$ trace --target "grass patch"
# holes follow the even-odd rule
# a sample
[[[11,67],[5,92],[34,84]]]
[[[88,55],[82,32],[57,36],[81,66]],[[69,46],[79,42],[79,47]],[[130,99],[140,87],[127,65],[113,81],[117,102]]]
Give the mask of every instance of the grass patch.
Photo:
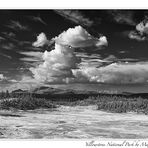
[[[30,95],[27,96],[9,99],[4,99],[0,101],[0,109],[11,109],[11,108],[23,110],[31,110],[39,108],[55,108],[59,105],[71,106],[75,106],[79,105],[80,106],[97,105],[97,109],[100,110],[111,112],[119,113],[134,112],[148,114],[148,99],[140,97],[131,97],[112,95],[105,95],[91,96],[85,99],[85,97],[83,100],[77,99],[77,95],[76,98],[72,99],[69,99],[69,101],[63,101],[65,100],[57,101],[52,101],[48,99],[41,98],[37,98]],[[70,101],[72,100],[78,100],[76,101]]]
[[[25,98],[11,99],[13,100],[9,99],[3,100],[0,104],[0,109],[8,109],[8,110],[12,108],[22,110],[32,110],[40,108],[56,108],[56,105],[52,103],[53,102],[47,100],[43,98],[39,98],[27,97],[23,97]]]
[[[65,104],[71,106],[78,106],[76,105],[84,106],[93,105],[97,105],[97,109],[99,110],[111,112],[118,113],[134,112],[148,114],[148,99],[147,99],[140,97],[128,97],[112,95],[108,96],[104,95],[99,95],[96,97],[92,96],[87,98],[87,99],[64,103]]]
[[[142,97],[134,98],[130,98],[114,96],[106,97],[107,96],[99,97],[98,95],[97,100],[98,100],[97,102],[98,110],[102,110],[107,111],[119,113],[134,112],[142,113],[147,114],[148,114],[148,99],[140,98]]]

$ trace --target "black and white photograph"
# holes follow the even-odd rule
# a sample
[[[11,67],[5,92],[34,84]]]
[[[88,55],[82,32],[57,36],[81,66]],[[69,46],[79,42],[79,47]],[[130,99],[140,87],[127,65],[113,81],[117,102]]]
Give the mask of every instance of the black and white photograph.
[[[148,139],[148,9],[53,9],[1,9],[0,12],[0,140],[32,139],[61,140],[101,139]]]

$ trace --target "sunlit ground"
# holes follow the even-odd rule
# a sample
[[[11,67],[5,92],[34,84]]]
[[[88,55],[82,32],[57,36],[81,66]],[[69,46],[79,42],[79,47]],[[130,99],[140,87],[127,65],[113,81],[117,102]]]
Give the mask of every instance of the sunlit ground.
[[[113,138],[117,139],[124,138],[128,139],[143,138],[148,138],[148,116],[140,114],[132,113],[109,113],[96,110],[96,106],[77,106],[73,107],[67,106],[61,106],[60,108],[47,110],[45,109],[41,109],[30,111],[0,111],[0,138],[13,139],[19,138],[28,139],[38,139],[42,138],[49,139],[65,139],[69,138],[76,139],[86,139],[91,138],[95,139],[102,138]]]

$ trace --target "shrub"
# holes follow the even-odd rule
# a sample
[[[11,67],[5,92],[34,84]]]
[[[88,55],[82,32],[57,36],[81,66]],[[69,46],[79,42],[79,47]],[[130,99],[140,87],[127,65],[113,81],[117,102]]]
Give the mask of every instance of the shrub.
[[[55,105],[49,101],[43,98],[37,98],[29,97],[25,97],[23,98],[14,99],[10,100],[12,99],[3,100],[0,104],[0,109],[8,109],[13,108],[23,110],[31,110],[39,108],[54,108],[57,106]]]
[[[134,98],[130,98],[122,97],[112,96],[108,97],[107,95],[107,97],[103,96],[104,97],[99,96],[97,97],[98,101],[97,103],[98,109],[98,110],[102,110],[114,112],[119,113],[124,113],[132,111],[133,112],[141,112],[147,114],[148,112],[148,100],[146,99],[140,98],[142,97]]]

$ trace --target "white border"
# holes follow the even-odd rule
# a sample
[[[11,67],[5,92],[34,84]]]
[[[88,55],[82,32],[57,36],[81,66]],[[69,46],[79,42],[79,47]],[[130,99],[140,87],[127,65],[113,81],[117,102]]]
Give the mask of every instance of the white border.
[[[62,0],[23,0],[1,0],[0,7],[0,9],[148,9],[148,0],[88,0]],[[63,148],[61,147],[68,148],[81,148],[86,147],[85,142],[88,140],[84,141],[63,141],[65,140],[59,141],[54,140],[52,141],[51,139],[42,141],[24,141],[18,140],[12,141],[14,140],[8,141],[4,141],[1,139],[0,143],[0,147],[3,148],[31,148],[41,148],[39,147],[46,148]]]
[[[93,9],[91,8],[96,9],[147,9],[148,7],[147,2],[148,4],[147,0],[0,0],[1,1],[0,5],[0,9]]]

